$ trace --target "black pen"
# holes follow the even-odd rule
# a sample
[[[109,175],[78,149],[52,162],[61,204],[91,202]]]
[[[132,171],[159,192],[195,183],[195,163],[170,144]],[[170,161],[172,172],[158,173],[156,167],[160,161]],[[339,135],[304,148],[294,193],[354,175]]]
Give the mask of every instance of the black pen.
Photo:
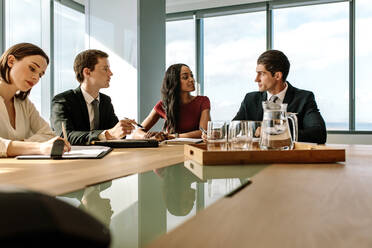
[[[200,127],[198,128],[203,132],[201,133],[207,134],[207,132],[204,128]]]
[[[144,129],[144,127],[136,122],[134,123],[133,124],[140,128]],[[124,118],[124,119],[129,120],[131,120],[129,118],[125,117]]]

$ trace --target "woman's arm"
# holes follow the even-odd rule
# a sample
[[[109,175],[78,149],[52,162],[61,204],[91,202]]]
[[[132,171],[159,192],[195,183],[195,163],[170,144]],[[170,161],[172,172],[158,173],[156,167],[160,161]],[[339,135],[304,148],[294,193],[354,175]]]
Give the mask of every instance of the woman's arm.
[[[7,155],[8,157],[12,157],[20,155],[40,155],[38,154],[46,155],[50,155],[53,144],[55,140],[60,139],[65,141],[65,144],[64,151],[68,151],[71,149],[69,143],[63,139],[59,137],[55,137],[47,141],[39,143],[40,142],[35,142],[15,141],[11,141],[8,146],[7,149]]]
[[[156,124],[160,117],[160,116],[153,108],[152,110],[149,114],[141,124],[144,128],[145,129],[138,129],[133,133],[133,137],[139,139],[144,139],[148,131]]]

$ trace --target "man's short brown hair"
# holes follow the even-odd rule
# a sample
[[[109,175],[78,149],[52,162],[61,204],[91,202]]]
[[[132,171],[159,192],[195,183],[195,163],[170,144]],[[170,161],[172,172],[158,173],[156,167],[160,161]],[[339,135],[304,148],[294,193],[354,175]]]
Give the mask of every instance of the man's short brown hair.
[[[282,52],[278,50],[268,50],[259,56],[258,61],[257,59],[257,64],[261,64],[264,65],[266,70],[270,72],[272,72],[271,73],[273,77],[276,72],[282,72],[283,76],[282,75],[283,82],[285,82],[289,72],[290,67],[290,63],[286,55]]]
[[[95,66],[98,62],[98,58],[108,58],[108,54],[102,51],[93,49],[89,49],[82,52],[77,55],[74,62],[74,69],[76,76],[76,78],[81,84],[84,80],[83,69],[86,68],[91,69],[89,70],[93,71]]]

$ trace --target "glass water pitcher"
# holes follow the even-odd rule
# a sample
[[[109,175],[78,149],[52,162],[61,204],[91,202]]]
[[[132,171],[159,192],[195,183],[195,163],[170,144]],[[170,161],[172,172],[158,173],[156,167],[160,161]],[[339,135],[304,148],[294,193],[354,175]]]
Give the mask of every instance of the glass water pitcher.
[[[298,132],[298,126],[297,117],[295,113],[287,113],[287,104],[277,104],[272,102],[264,101],[262,104],[264,113],[263,118],[261,129],[260,142],[260,148],[266,150],[289,150],[293,149],[295,140],[297,142]],[[292,137],[289,126],[288,121],[291,120],[292,122],[293,137]]]

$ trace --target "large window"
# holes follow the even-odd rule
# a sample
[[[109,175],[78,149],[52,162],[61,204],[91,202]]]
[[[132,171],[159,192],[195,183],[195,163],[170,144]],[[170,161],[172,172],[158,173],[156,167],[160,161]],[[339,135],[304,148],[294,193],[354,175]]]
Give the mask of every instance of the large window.
[[[53,5],[50,1],[38,0],[5,0],[5,50],[16,43],[27,42],[32,43],[42,48],[50,56],[50,63],[46,73],[40,81],[31,91],[30,98],[43,117],[48,121],[50,113],[50,102],[53,95],[67,89],[74,88],[78,86],[75,79],[73,69],[73,61],[76,54],[85,49],[85,22],[84,7],[72,1],[63,1],[63,5],[60,1],[53,1]],[[54,81],[52,81],[51,72],[50,68],[54,63]],[[51,18],[54,15],[53,25],[51,27]],[[54,92],[52,92],[51,87],[54,82]],[[54,12],[52,14],[53,8],[50,7],[54,6]],[[50,32],[54,29],[54,33]],[[52,40],[51,36],[54,36]]]
[[[369,0],[358,0],[356,3],[356,40],[355,44],[356,48],[356,80],[355,84],[356,88],[356,130],[363,130],[372,131],[372,114],[370,107],[372,96],[372,85],[370,73],[372,66],[371,57],[372,59],[372,34],[371,30],[372,22],[372,2]]]
[[[190,19],[186,20],[167,22],[166,27],[166,67],[176,63],[183,63],[189,65],[193,72],[195,69],[195,43],[194,20]]]
[[[265,23],[266,17],[265,12],[259,12],[255,13],[251,13],[218,17],[205,18],[204,23],[205,46],[204,71],[205,78],[204,85],[204,94],[210,98],[211,102],[211,117],[215,120],[230,120],[235,116],[246,93],[257,90],[257,84],[254,82],[255,78],[256,62],[258,55],[266,50],[266,38]]]
[[[54,61],[55,65],[54,70],[54,93],[57,94],[66,90],[76,88],[79,84],[75,78],[75,74],[73,68],[74,59],[77,54],[85,49],[85,14],[56,2],[55,1],[54,10],[54,48],[55,54]]]
[[[194,73],[195,75],[195,35],[194,22],[193,18],[188,20],[172,21],[166,23],[166,67],[176,63],[180,63],[187,64]]]
[[[274,33],[273,40],[274,48],[283,51],[288,57],[291,63],[291,67],[288,80],[293,86],[314,92],[317,103],[321,113],[326,122],[328,130],[347,130],[349,126],[349,76],[348,72],[349,62],[349,22],[348,17],[349,11],[349,2],[338,3],[289,8],[274,10],[273,16],[274,24]]]
[[[320,111],[326,122],[328,131],[354,132],[365,131],[372,132],[372,119],[369,108],[372,87],[369,78],[369,69],[372,65],[370,61],[372,54],[372,36],[369,31],[372,24],[372,2],[368,0],[320,1],[302,0],[304,1],[271,1],[210,9],[204,9],[193,12],[194,16],[201,19],[201,48],[196,57],[199,61],[204,61],[201,68],[201,72],[204,76],[204,94],[210,98],[212,119],[228,120],[234,117],[244,96],[248,92],[257,90],[257,86],[254,82],[257,57],[268,47],[281,50],[287,55],[291,63],[291,67],[288,80],[293,86],[313,92]],[[183,33],[185,26],[167,30],[167,36]],[[178,43],[185,43],[190,40],[179,36]],[[355,43],[355,55],[351,49]],[[177,14],[172,13],[172,19],[176,18]],[[350,30],[354,31],[355,26],[355,39]],[[350,15],[353,11],[355,6],[355,15]],[[355,90],[355,97],[350,97]],[[352,66],[355,60],[355,71]],[[168,22],[167,27],[173,24]],[[186,14],[182,12],[181,17]]]
[[[6,7],[5,12],[5,49],[6,49],[15,44],[23,42],[29,42],[44,48],[42,36],[43,32],[42,21],[42,0],[36,0],[30,1],[28,0],[8,0],[4,2]],[[43,79],[32,89],[30,96],[31,101],[35,104],[36,108],[41,112],[43,101],[41,96],[42,94],[42,85],[49,84],[44,78],[48,76],[46,74]]]

